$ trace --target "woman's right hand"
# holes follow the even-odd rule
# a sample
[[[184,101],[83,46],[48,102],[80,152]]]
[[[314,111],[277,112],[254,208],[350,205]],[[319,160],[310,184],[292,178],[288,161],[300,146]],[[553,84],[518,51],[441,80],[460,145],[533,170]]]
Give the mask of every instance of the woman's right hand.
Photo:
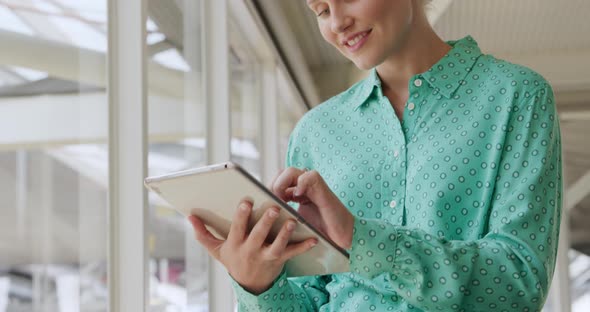
[[[285,222],[275,240],[271,243],[267,243],[267,237],[279,214],[279,210],[276,206],[269,208],[248,234],[248,222],[252,209],[252,204],[244,199],[240,203],[232,221],[230,231],[226,240],[220,240],[207,230],[203,222],[196,216],[190,216],[189,220],[194,228],[196,239],[208,250],[209,254],[224,265],[233,279],[245,289],[253,294],[259,294],[271,287],[273,282],[280,274],[286,261],[310,249],[317,244],[317,239],[313,238],[294,244],[287,244],[296,224],[294,220],[289,220]]]

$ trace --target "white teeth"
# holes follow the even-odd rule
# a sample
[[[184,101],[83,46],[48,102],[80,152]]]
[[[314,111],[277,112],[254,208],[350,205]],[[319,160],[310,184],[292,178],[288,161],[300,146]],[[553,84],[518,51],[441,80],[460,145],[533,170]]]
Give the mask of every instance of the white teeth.
[[[347,44],[350,46],[353,46],[359,42],[365,35],[366,34],[362,34],[348,41],[347,40]]]

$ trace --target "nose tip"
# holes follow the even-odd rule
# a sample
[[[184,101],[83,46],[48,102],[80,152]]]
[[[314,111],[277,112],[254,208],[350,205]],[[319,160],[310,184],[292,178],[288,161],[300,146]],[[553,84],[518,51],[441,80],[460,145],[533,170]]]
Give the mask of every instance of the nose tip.
[[[348,29],[352,23],[352,18],[348,17],[335,17],[332,22],[332,31],[336,33],[341,33]]]

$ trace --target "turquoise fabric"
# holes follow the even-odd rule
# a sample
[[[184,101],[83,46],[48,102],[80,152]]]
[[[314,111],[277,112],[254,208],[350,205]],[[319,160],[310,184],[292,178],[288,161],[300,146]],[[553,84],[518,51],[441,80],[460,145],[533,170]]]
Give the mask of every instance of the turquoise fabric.
[[[543,77],[529,69],[482,53],[472,36],[449,42],[451,51],[426,72],[414,76],[409,82],[409,97],[400,122],[387,98],[383,96],[380,80],[374,69],[367,78],[308,112],[298,123],[290,138],[286,165],[317,170],[342,202],[356,218],[350,260],[351,272],[324,276],[288,278],[282,273],[269,290],[257,296],[248,293],[234,281],[240,311],[540,311],[546,299],[555,264],[562,199],[562,175],[560,130],[552,88]]]

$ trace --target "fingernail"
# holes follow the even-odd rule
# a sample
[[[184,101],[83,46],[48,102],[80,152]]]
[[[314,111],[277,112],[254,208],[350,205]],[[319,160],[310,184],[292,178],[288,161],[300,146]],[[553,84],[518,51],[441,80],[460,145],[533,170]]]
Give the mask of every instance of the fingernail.
[[[310,244],[311,247],[313,247],[317,245],[318,243],[318,241],[317,240],[313,240]]]
[[[298,188],[297,187],[294,191],[293,195],[296,196],[300,196],[301,194],[301,190]]]
[[[272,218],[274,218],[278,216],[278,212],[273,208],[274,209],[270,209],[269,212],[269,216]]]
[[[287,230],[292,231],[294,230],[296,225],[295,222],[291,221],[288,221],[287,228]]]
[[[247,203],[243,202],[240,205],[240,209],[243,211],[248,211],[249,207],[249,205]]]

